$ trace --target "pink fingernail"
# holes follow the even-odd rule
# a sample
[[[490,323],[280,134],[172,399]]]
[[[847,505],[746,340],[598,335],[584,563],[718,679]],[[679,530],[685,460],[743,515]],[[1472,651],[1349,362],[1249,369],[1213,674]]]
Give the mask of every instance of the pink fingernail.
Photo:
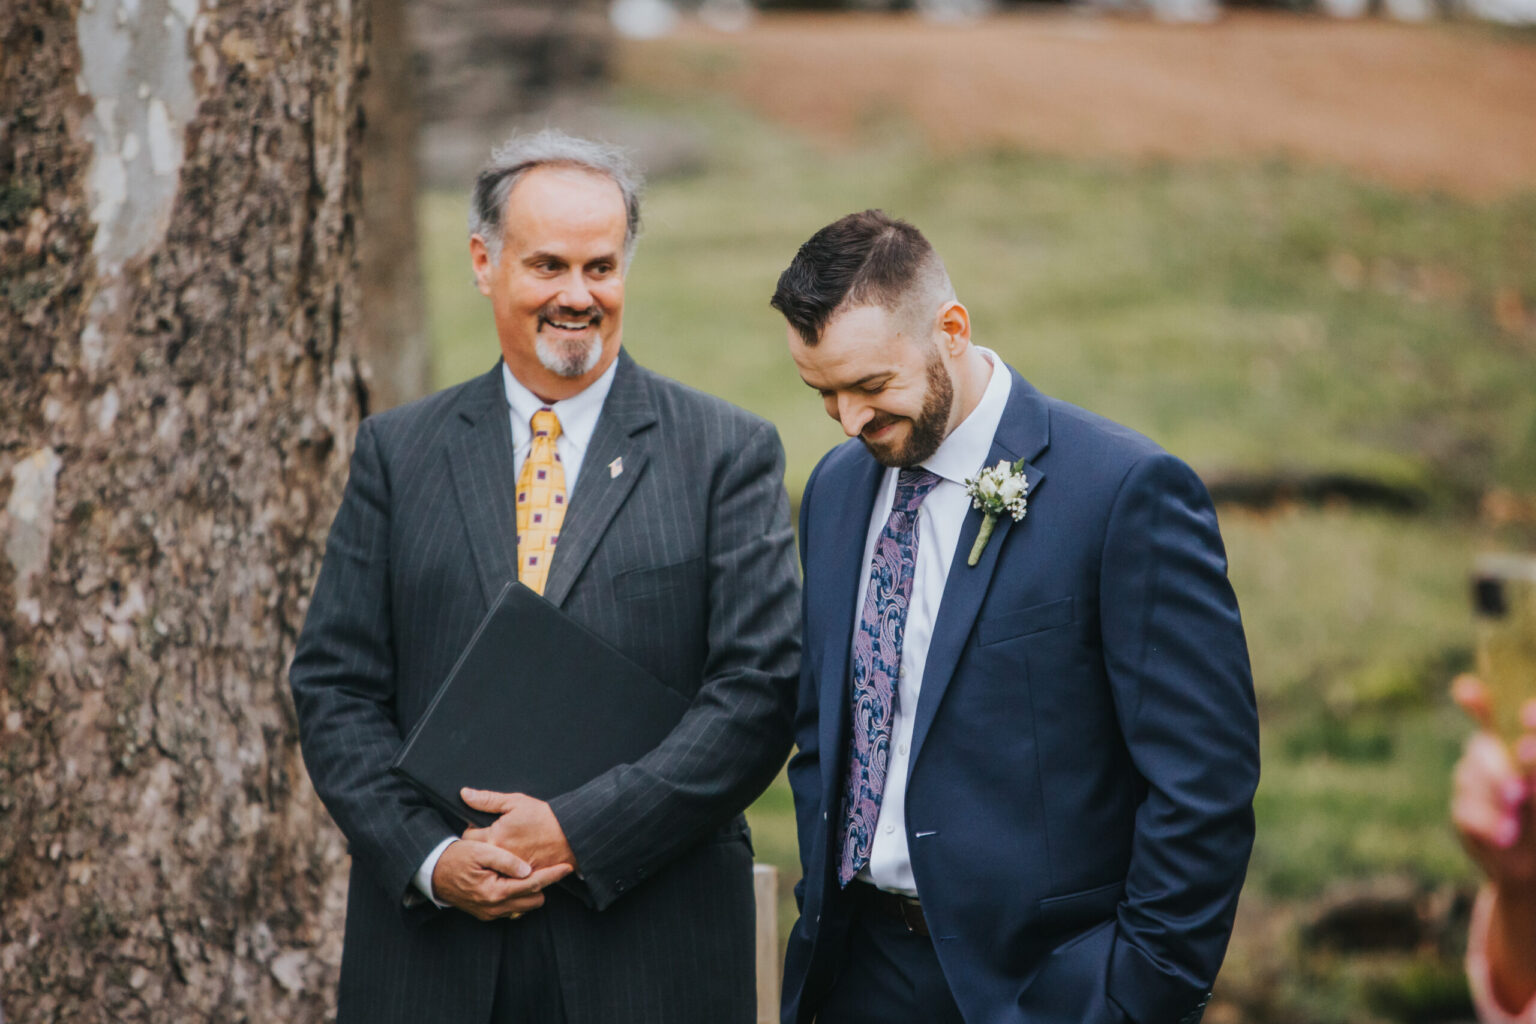
[[[1504,781],[1500,788],[1500,793],[1504,803],[1512,807],[1520,804],[1528,797],[1528,788],[1524,778],[1509,778]]]
[[[1515,749],[1517,758],[1524,763],[1528,764],[1536,760],[1536,736],[1525,736],[1518,741]]]
[[[1518,820],[1512,817],[1507,817],[1501,820],[1495,831],[1494,838],[1495,845],[1506,849],[1514,845],[1520,834],[1520,824]]]

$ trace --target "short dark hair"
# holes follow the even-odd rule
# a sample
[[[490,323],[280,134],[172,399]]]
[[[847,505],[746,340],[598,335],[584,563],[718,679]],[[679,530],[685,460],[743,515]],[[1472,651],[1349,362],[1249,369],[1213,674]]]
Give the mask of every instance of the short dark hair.
[[[834,314],[844,306],[873,305],[892,310],[898,308],[929,267],[939,263],[931,244],[915,226],[875,208],[846,216],[820,229],[800,247],[791,263],[781,275],[769,304],[780,312],[808,346],[815,345]]]

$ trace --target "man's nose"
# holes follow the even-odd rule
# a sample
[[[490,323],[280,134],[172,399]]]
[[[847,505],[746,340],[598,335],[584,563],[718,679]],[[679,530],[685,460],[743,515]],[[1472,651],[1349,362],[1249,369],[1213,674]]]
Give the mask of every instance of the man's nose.
[[[838,394],[836,401],[836,416],[848,437],[856,437],[873,416],[873,412],[866,403],[855,396],[846,394]]]
[[[574,268],[566,276],[557,299],[560,305],[572,310],[587,310],[592,304],[592,296],[580,268]]]

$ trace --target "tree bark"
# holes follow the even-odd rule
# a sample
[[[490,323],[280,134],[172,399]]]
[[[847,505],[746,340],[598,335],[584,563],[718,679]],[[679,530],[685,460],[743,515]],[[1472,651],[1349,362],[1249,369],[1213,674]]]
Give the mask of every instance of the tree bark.
[[[356,304],[354,229],[359,207],[359,70],[364,57],[365,8],[347,0],[187,0],[9,0],[0,35],[0,513],[0,1003],[9,1021],[312,1021],[333,1012],[346,850],[305,777],[285,675],[365,397],[351,343]]]
[[[365,118],[360,245],[361,295],[360,348],[370,372],[369,385],[371,412],[386,409],[425,395],[431,388],[431,361],[426,329],[424,286],[419,262],[416,211],[419,176],[417,170],[417,84],[404,0],[370,0],[369,72],[361,95]]]

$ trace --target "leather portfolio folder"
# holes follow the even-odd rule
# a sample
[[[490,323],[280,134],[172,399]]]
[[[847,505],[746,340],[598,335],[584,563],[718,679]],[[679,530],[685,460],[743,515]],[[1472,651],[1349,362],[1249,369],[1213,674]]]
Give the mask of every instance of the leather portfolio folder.
[[[681,718],[690,701],[549,602],[514,579],[503,588],[443,684],[394,759],[390,769],[408,780],[449,814],[478,827],[491,824],[497,815],[469,808],[459,797],[460,787],[523,793],[546,800],[578,787],[616,765],[631,763],[657,746]]]

